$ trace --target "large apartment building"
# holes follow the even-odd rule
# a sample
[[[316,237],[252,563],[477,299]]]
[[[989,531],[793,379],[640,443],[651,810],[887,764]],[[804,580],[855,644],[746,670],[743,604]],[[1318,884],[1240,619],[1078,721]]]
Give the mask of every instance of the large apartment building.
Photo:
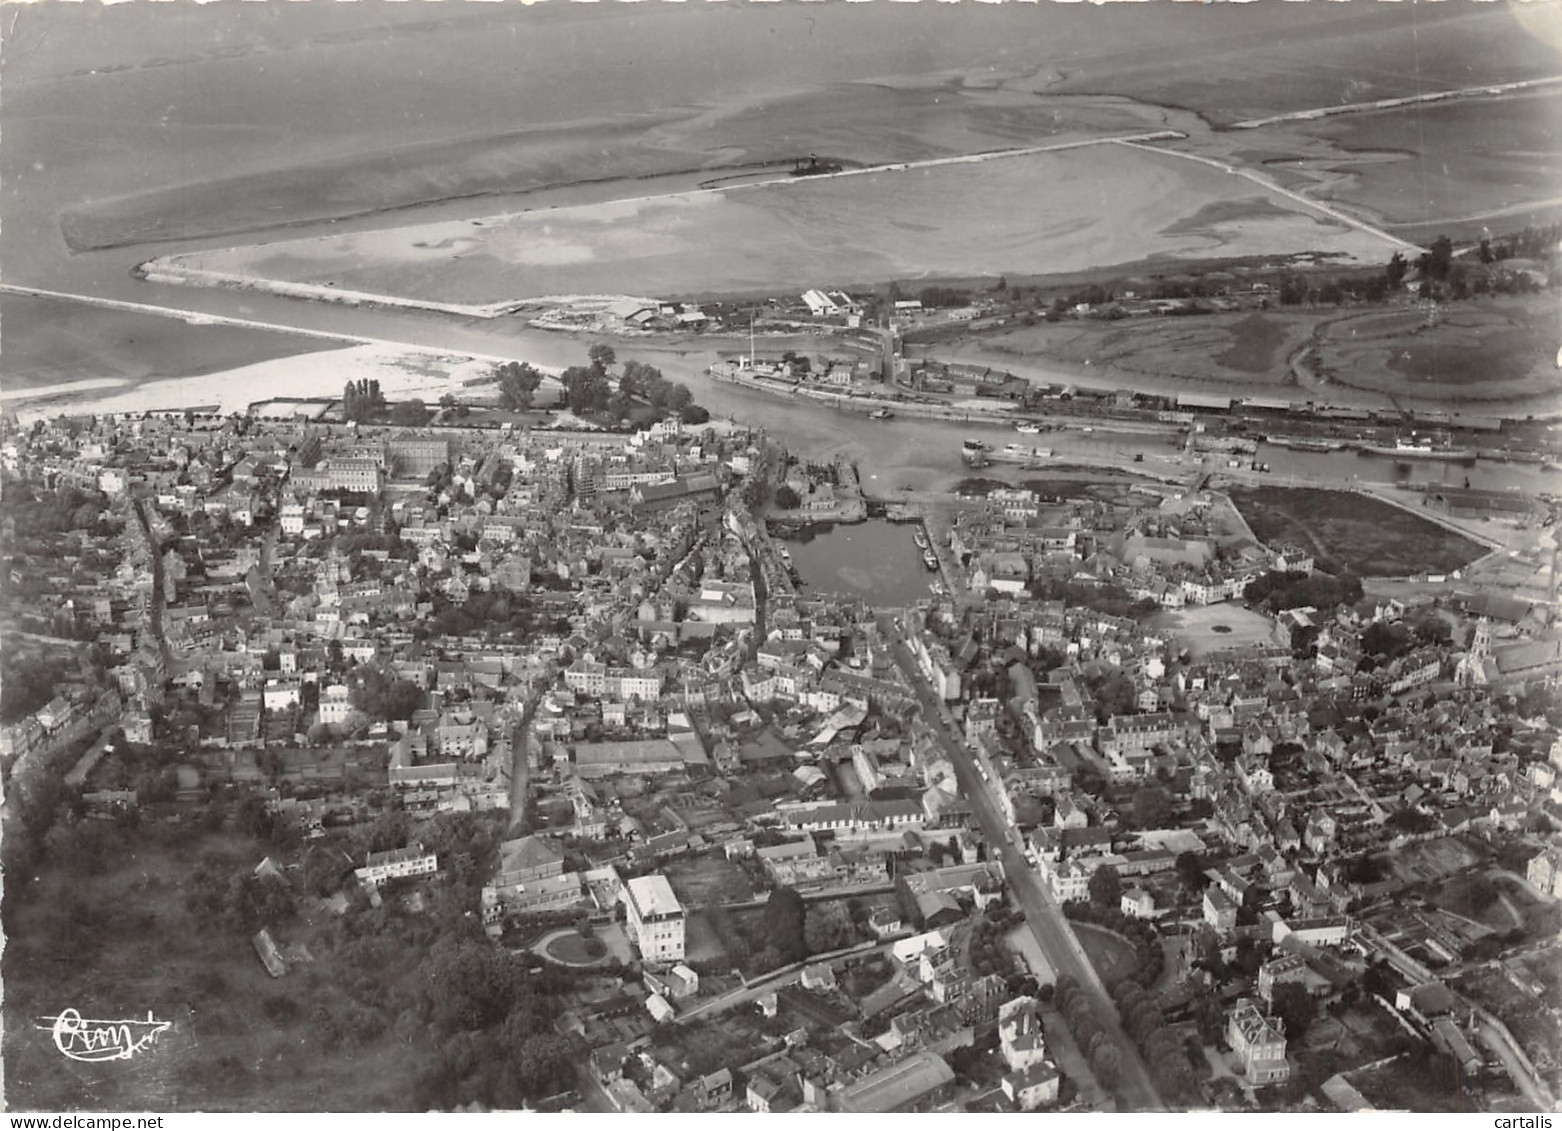
[[[633,943],[638,947],[643,961],[650,963],[667,963],[681,961],[685,958],[685,913],[666,878],[659,874],[631,878],[625,886],[623,896],[626,906],[628,932]]]

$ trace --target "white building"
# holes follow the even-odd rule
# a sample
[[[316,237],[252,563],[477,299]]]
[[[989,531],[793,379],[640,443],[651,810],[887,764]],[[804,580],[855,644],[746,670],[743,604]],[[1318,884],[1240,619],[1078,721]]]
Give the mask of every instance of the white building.
[[[263,691],[263,706],[266,711],[278,711],[298,706],[300,697],[300,686],[295,682],[286,682],[273,680],[268,682]]]
[[[321,694],[319,702],[319,723],[339,726],[347,721],[353,710],[349,695],[349,689],[343,685],[332,685],[325,688]]]
[[[378,888],[387,881],[393,879],[434,874],[438,869],[436,853],[425,852],[420,842],[402,848],[368,855],[365,866],[355,870],[355,877],[366,887]]]
[[[666,878],[659,874],[631,878],[625,886],[623,896],[626,905],[628,933],[645,962],[666,963],[681,962],[685,957],[685,913]]]

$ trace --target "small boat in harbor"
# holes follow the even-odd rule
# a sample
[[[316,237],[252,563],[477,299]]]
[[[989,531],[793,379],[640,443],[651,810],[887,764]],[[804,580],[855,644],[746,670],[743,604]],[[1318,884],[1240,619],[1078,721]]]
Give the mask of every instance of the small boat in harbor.
[[[930,570],[936,571],[939,567],[938,559],[929,549],[923,552],[923,560],[926,567]]]
[[[921,528],[915,530],[913,535],[914,541],[920,550],[927,551],[929,548],[929,542],[927,536]]]

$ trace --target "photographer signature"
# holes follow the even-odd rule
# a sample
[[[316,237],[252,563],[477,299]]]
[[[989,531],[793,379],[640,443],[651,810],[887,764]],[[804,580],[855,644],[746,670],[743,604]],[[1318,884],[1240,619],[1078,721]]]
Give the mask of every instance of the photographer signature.
[[[65,1010],[56,1016],[41,1018],[37,1028],[50,1032],[58,1052],[70,1059],[89,1063],[129,1059],[155,1042],[159,1035],[171,1028],[172,1022],[155,1020],[149,1010],[145,1020],[107,1020],[85,1019],[74,1008]]]

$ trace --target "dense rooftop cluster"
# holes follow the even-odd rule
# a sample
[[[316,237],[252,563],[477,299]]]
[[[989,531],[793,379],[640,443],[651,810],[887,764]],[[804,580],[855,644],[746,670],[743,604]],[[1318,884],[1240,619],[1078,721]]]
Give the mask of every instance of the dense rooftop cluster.
[[[1410,601],[1366,596],[1356,579],[1324,575],[1304,548],[1257,543],[1228,499],[1202,484],[1056,497],[1002,487],[918,526],[948,586],[910,609],[885,609],[801,587],[752,502],[779,459],[761,431],[662,421],[636,432],[381,428],[157,415],[58,422],[5,438],[6,664],[7,871],[79,849],[93,820],[193,822],[267,838],[266,860],[229,889],[202,870],[190,905],[240,924],[272,977],[338,953],[300,907],[352,924],[376,914],[435,917],[452,939],[440,987],[493,960],[517,986],[510,1010],[434,1005],[441,1036],[521,1026],[524,1067],[417,1085],[427,1103],[484,1105],[586,1092],[621,1110],[1009,1110],[1102,1106],[1140,1070],[1167,1104],[1289,1106],[1373,1089],[1340,1075],[1381,1056],[1404,1055],[1439,1089],[1449,1063],[1487,1089],[1553,1087],[1558,1066],[1533,1043],[1549,1023],[1500,986],[1530,984],[1516,955],[1554,929],[1562,862],[1545,838],[1559,814],[1562,724],[1549,695],[1562,661],[1545,607],[1472,591]],[[1069,918],[1103,988],[1099,996],[1035,944],[1031,887]],[[1397,1013],[1386,1033],[1366,1022],[1348,1058],[1309,1030]],[[1191,609],[1247,626],[1231,643],[1180,626]]]

